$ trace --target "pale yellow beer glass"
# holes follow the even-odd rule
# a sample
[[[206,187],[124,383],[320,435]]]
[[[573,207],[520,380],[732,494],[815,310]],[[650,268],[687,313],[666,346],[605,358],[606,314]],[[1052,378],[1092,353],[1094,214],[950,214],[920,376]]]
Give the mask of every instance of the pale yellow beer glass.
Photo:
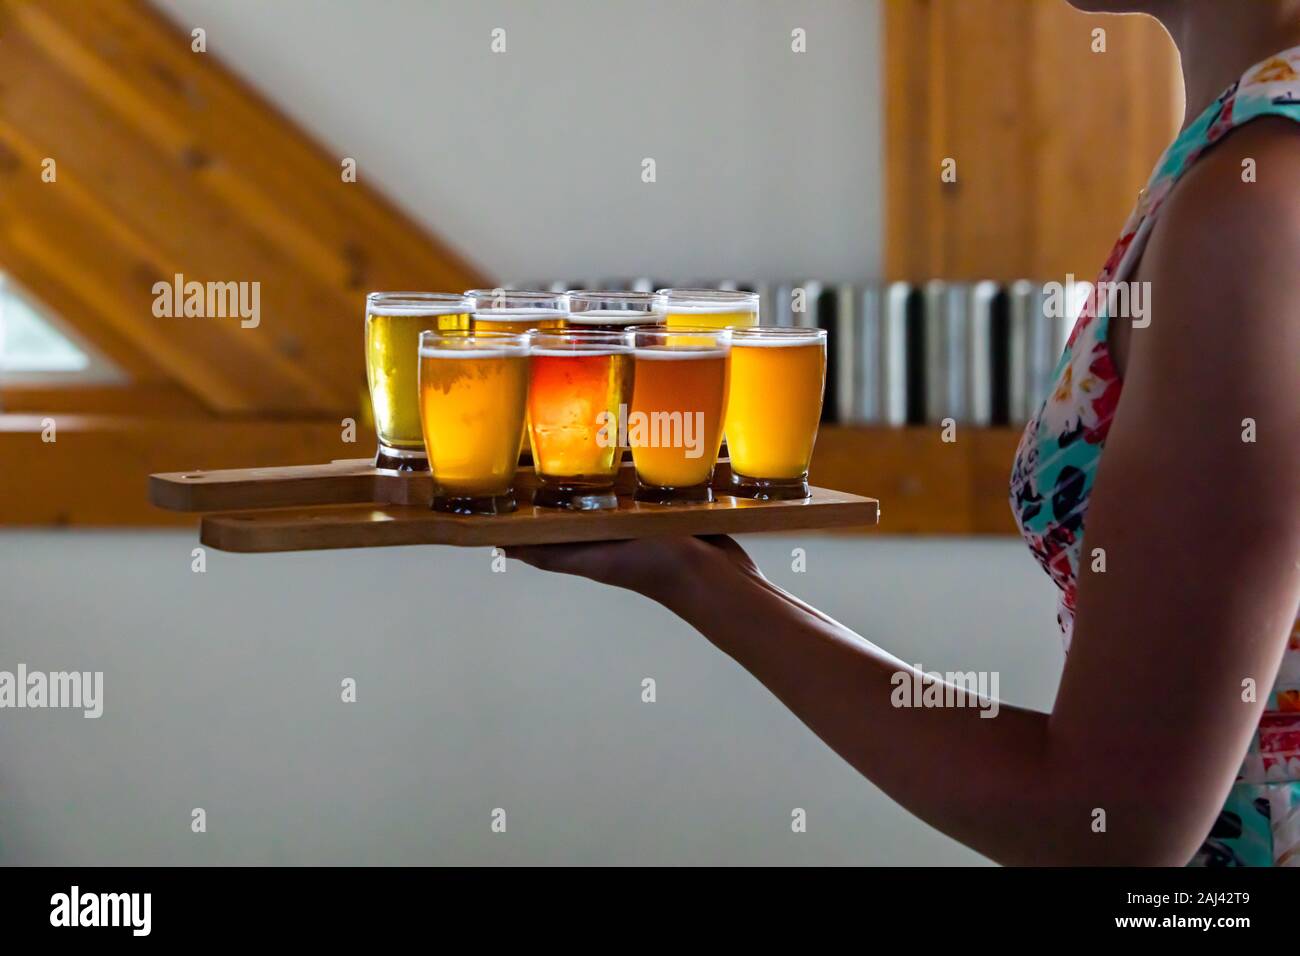
[[[462,514],[500,514],[516,510],[513,482],[518,464],[518,437],[523,426],[528,393],[529,373],[529,337],[525,334],[484,332],[428,331],[420,336],[419,365],[420,418],[434,488],[433,509]]]
[[[730,382],[725,429],[732,476],[729,491],[735,496],[767,500],[804,499],[809,497],[808,473],[821,415],[826,373],[826,331],[821,329],[758,327],[732,330]]]
[[[377,467],[401,471],[428,471],[428,466],[420,423],[419,397],[417,384],[419,337],[424,330],[469,330],[474,304],[468,296],[423,292],[371,292],[366,299],[365,339],[366,370],[375,426],[378,436]]]
[[[633,329],[636,345],[633,393],[626,428],[636,470],[636,500],[663,504],[712,501],[711,479],[716,462],[728,397],[730,330],[658,327]]]
[[[759,297],[757,293],[710,289],[663,289],[658,292],[666,297],[666,324],[671,327],[738,328],[756,326],[759,322]]]

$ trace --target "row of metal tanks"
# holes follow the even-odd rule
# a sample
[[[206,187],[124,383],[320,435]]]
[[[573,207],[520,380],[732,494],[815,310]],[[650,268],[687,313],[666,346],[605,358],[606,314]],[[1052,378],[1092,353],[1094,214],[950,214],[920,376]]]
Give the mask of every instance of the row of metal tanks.
[[[717,280],[666,281],[646,278],[627,280],[573,281],[552,280],[504,286],[559,291],[587,288],[647,291],[668,287],[737,289],[760,293],[760,321],[767,325],[821,327],[828,330],[828,371],[823,421],[845,424],[918,425],[945,422],[991,426],[1021,425],[1034,413],[1053,384],[1053,372],[1089,285],[1083,283],[1064,289],[1064,297],[1045,285],[1024,279],[1007,284],[992,281],[864,284],[831,284],[815,280],[769,283]]]

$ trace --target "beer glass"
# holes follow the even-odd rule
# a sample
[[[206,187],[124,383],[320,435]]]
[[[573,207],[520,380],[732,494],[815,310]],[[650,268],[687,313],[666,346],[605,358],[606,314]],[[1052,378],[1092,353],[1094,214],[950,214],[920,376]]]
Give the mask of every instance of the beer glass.
[[[460,514],[500,514],[516,510],[513,485],[528,393],[529,367],[529,339],[527,335],[476,331],[426,331],[420,336],[419,357],[420,418],[434,487],[433,509]]]
[[[666,297],[659,293],[643,292],[578,290],[569,292],[569,313],[566,324],[571,328],[613,331],[621,331],[633,325],[660,325],[664,323],[666,312]]]
[[[534,329],[556,329],[564,326],[569,307],[567,292],[553,292],[509,290],[499,289],[472,290],[466,293],[475,305],[472,327],[476,330],[516,333],[524,333]]]
[[[671,327],[686,326],[710,328],[736,327],[749,327],[759,324],[759,297],[757,293],[707,289],[662,289],[658,292],[666,297],[666,324]]]
[[[560,292],[495,289],[472,290],[466,293],[475,302],[475,313],[472,327],[476,330],[521,334],[535,329],[552,330],[564,327],[569,306],[567,293]],[[529,446],[526,424],[521,430],[518,451],[521,456]]]
[[[467,296],[416,292],[372,292],[367,296],[365,330],[367,376],[378,443],[375,467],[400,471],[428,471],[428,466],[420,423],[419,397],[417,385],[419,336],[424,330],[469,330],[473,303]]]
[[[826,330],[806,328],[758,327],[732,330],[730,380],[725,429],[732,474],[728,492],[736,496],[766,500],[805,499],[809,497],[808,470],[820,420],[826,372]]]
[[[624,420],[632,389],[634,339],[632,333],[568,329],[531,332],[528,424],[536,482],[533,501],[535,505],[580,510],[608,509],[618,507],[614,486],[620,466],[619,425]]]
[[[730,329],[659,327],[633,328],[636,344],[633,394],[625,431],[632,451],[637,478],[635,500],[663,504],[713,501],[710,483],[719,448],[728,395]]]

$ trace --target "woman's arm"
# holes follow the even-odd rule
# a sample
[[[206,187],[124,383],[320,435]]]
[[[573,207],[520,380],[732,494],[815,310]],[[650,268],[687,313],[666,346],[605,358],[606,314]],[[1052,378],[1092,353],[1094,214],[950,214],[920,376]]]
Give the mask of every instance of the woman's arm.
[[[1146,253],[1142,276],[1153,283],[1151,325],[1131,332],[1124,398],[1113,425],[1089,510],[1074,640],[1053,712],[1049,716],[1005,705],[989,720],[976,708],[894,708],[892,677],[906,665],[765,581],[734,544],[663,540],[515,551],[528,562],[639,590],[668,606],[753,674],[839,754],[918,817],[995,860],[1010,863],[1185,864],[1208,831],[1237,770],[1279,662],[1300,595],[1300,216],[1300,196],[1286,177],[1300,167],[1300,135],[1265,122],[1246,127],[1204,160],[1178,188]],[[1240,183],[1241,150],[1257,159],[1260,183]],[[1089,573],[1096,548],[1105,549],[1105,573]],[[1257,441],[1242,442],[1244,418],[1257,422]],[[1243,679],[1257,683],[1256,700],[1243,702]],[[1094,829],[1098,809],[1105,812],[1105,832]]]

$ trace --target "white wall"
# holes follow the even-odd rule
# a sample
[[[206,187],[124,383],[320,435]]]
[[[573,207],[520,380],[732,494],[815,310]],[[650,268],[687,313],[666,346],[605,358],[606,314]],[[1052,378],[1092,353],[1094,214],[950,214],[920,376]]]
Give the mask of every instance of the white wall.
[[[878,3],[874,0],[352,0],[155,0],[185,31],[202,26],[210,48],[336,153],[357,159],[360,176],[377,185],[498,279],[562,278],[588,280],[621,276],[864,279],[878,277],[881,260],[881,93]],[[507,53],[490,53],[490,33],[497,26],[506,29]],[[807,53],[791,53],[791,29],[807,32]],[[656,159],[657,183],[641,183],[641,161]]]
[[[0,710],[0,864],[384,863],[915,864],[980,862],[980,858],[910,817],[844,764],[744,672],[670,614],[636,596],[517,565],[494,575],[488,551],[426,547],[243,557],[209,550],[206,574],[191,572],[192,533],[0,532],[0,670],[104,670],[104,715],[96,721],[68,711]],[[1049,582],[1015,541],[801,538],[744,539],[770,577],[905,658],[934,669],[997,669],[1004,699],[1045,709],[1052,703],[1061,661]],[[808,573],[790,573],[790,548],[808,548]],[[189,831],[193,807],[208,811],[208,834]],[[793,807],[807,809],[808,833],[790,833]],[[358,703],[340,701],[340,680],[357,679]],[[506,808],[508,833],[490,833],[490,813]],[[641,703],[640,681],[657,680],[658,703]]]

